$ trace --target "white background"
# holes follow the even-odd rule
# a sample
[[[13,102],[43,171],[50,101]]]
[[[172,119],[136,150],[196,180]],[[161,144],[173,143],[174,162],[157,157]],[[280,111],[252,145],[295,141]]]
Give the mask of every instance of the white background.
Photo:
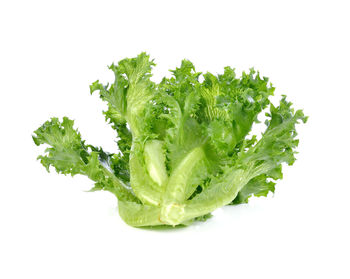
[[[187,1],[1,1],[0,8],[0,144],[1,148],[0,237],[0,278],[260,278],[350,278],[349,264],[350,260],[349,225],[350,204],[349,159],[349,75],[350,55],[349,30],[350,22],[348,1]],[[42,150],[34,145],[31,138],[32,131],[52,116],[73,118],[82,135],[89,143],[102,146],[109,151],[115,151],[115,133],[105,122],[101,112],[106,106],[95,96],[89,96],[89,85],[98,78],[105,83],[113,79],[106,66],[125,57],[133,57],[145,50],[155,59],[154,80],[158,80],[186,58],[194,63],[198,71],[220,73],[227,64],[236,68],[238,73],[253,66],[270,79],[277,88],[276,94],[287,94],[297,108],[302,108],[310,118],[307,124],[299,127],[300,146],[297,162],[284,170],[284,179],[278,183],[275,196],[266,198],[253,198],[248,205],[229,207],[216,211],[213,219],[183,229],[165,230],[135,229],[124,224],[117,213],[116,200],[110,193],[86,193],[93,184],[84,177],[68,177],[46,172],[36,159]]]

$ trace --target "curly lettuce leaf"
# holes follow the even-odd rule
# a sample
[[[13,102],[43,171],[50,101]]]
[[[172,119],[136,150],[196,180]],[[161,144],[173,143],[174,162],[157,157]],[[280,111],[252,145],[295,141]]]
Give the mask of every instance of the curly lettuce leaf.
[[[46,144],[50,146],[45,150],[45,154],[38,157],[38,159],[48,171],[53,167],[57,173],[74,175],[78,174],[85,175],[95,182],[95,187],[91,190],[106,190],[111,192],[117,196],[120,200],[139,202],[138,198],[134,195],[130,187],[125,182],[123,171],[119,172],[114,172],[115,166],[118,160],[118,155],[105,153],[102,149],[86,145],[78,131],[73,128],[74,121],[64,117],[61,123],[57,118],[53,118],[45,123],[34,132],[33,139],[36,145]]]

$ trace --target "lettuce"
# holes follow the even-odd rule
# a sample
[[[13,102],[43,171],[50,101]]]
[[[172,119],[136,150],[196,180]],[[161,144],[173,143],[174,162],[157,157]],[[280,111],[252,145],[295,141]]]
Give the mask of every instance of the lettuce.
[[[276,107],[268,100],[274,93],[274,89],[266,77],[262,77],[252,69],[247,73],[243,72],[240,78],[236,76],[234,69],[226,67],[223,74],[215,75],[209,73],[203,74],[196,72],[192,62],[183,59],[180,67],[173,70],[171,78],[163,78],[159,85],[151,80],[151,71],[154,63],[147,54],[142,53],[135,58],[125,59],[108,68],[114,72],[115,80],[111,85],[104,85],[97,81],[90,86],[91,93],[98,92],[101,99],[107,103],[108,109],[104,112],[106,119],[117,132],[118,153],[109,153],[100,148],[85,143],[80,134],[73,126],[73,121],[64,116],[62,123],[58,118],[52,118],[34,132],[33,139],[36,145],[45,144],[49,146],[44,155],[37,157],[49,172],[51,166],[59,173],[74,175],[78,174],[85,175],[95,182],[92,191],[103,190],[111,192],[117,197],[120,216],[128,224],[135,227],[146,226],[190,224],[193,220],[206,220],[212,211],[225,205],[247,203],[250,196],[265,196],[270,192],[274,192],[276,180],[282,179],[282,163],[292,165],[295,160],[296,149],[298,142],[295,126],[301,121],[305,123],[307,119],[301,110],[294,111],[284,95]],[[259,123],[258,116],[265,113],[266,119],[266,129],[259,138],[251,133],[254,123]]]

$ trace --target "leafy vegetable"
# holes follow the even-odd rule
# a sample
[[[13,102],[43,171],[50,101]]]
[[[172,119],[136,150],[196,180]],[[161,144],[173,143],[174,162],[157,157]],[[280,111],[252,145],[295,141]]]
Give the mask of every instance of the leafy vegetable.
[[[173,70],[171,78],[164,78],[158,85],[150,80],[152,67],[156,64],[144,52],[135,58],[122,60],[116,65],[112,64],[109,68],[114,72],[115,80],[111,85],[104,85],[97,81],[90,86],[91,93],[97,91],[102,100],[107,103],[108,109],[104,112],[106,119],[117,132],[119,153],[108,153],[97,147],[86,144],[77,130],[73,128],[73,121],[65,117],[61,123],[56,117],[46,122],[34,132],[33,139],[36,145],[48,144],[45,155],[37,157],[48,171],[52,165],[58,173],[75,175],[79,174],[86,175],[96,183],[92,190],[106,190],[115,194],[119,202],[119,212],[124,221],[131,226],[147,226],[189,224],[194,220],[206,220],[215,209],[230,204],[247,203],[250,196],[265,196],[270,192],[274,192],[276,180],[282,179],[282,164],[294,164],[297,144],[295,125],[300,121],[305,123],[307,119],[301,110],[294,111],[284,95],[278,106],[274,106],[269,99],[274,93],[274,89],[265,77],[251,69],[249,73],[243,72],[241,77],[236,77],[235,70],[227,66],[223,73],[216,76],[210,73],[202,74],[195,71],[193,64],[187,60],[183,60],[180,67]],[[266,129],[258,140],[256,136],[250,134],[254,123],[259,123],[258,116],[265,113],[266,117]]]

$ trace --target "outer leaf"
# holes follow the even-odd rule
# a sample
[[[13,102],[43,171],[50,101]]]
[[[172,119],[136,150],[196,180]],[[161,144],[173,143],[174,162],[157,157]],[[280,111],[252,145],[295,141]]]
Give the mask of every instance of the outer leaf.
[[[100,149],[93,147],[92,150],[81,140],[81,136],[78,131],[73,129],[74,121],[64,117],[62,124],[57,118],[53,118],[49,121],[45,122],[41,127],[36,130],[33,139],[36,145],[47,144],[51,147],[46,149],[46,155],[37,157],[49,172],[50,165],[54,167],[58,173],[75,175],[80,174],[85,175],[96,182],[94,190],[107,190],[113,193],[120,199],[138,202],[138,200],[134,195],[129,187],[120,179],[115,176],[110,166],[109,162],[104,159],[105,153]]]
[[[269,190],[273,192],[275,183],[266,181],[269,177],[275,180],[282,178],[282,163],[286,163],[291,166],[295,161],[295,149],[298,145],[299,141],[295,138],[297,135],[295,127],[299,120],[306,122],[308,118],[299,110],[295,112],[291,107],[292,103],[286,101],[285,95],[280,102],[279,107],[270,106],[270,120],[266,121],[267,129],[258,143],[246,151],[240,154],[237,164],[241,166],[249,166],[252,170],[253,179],[244,187],[238,196],[233,202],[235,204],[243,202],[247,202],[247,200],[251,194],[266,196]]]

